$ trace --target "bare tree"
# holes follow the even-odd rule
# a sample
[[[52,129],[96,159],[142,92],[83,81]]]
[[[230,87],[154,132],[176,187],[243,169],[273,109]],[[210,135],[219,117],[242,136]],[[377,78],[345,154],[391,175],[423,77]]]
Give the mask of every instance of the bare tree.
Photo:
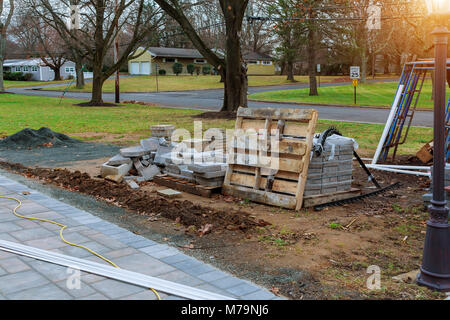
[[[243,62],[241,48],[240,38],[242,30],[242,25],[248,2],[248,0],[218,0],[225,25],[225,58],[219,55],[208,47],[190,21],[185,13],[186,8],[193,5],[190,1],[174,0],[155,0],[164,11],[179,23],[181,27],[194,45],[210,64],[214,66],[225,80],[224,91],[224,103],[221,111],[235,112],[239,106],[247,107],[247,92],[248,86],[246,68]]]
[[[35,13],[48,25],[58,32],[59,36],[63,39],[67,39],[68,49],[74,54],[87,60],[93,68],[93,84],[91,100],[87,105],[103,105],[102,94],[103,83],[120,68],[127,60],[138,56],[133,54],[139,46],[143,45],[149,35],[156,30],[161,19],[160,13],[149,0],[117,0],[117,7],[114,0],[63,0],[56,3],[51,0],[28,0]],[[122,51],[116,62],[108,66],[104,63],[108,50],[112,47],[115,38],[123,30],[130,32],[127,43],[122,43]],[[79,12],[80,27],[74,27],[67,24],[71,11],[75,5]]]
[[[5,91],[4,85],[3,74],[3,66],[4,56],[6,44],[7,30],[11,22],[14,11],[14,0],[9,0],[9,9],[6,13],[6,5],[4,4],[4,0],[0,0],[0,93]],[[2,18],[5,14],[6,18]]]

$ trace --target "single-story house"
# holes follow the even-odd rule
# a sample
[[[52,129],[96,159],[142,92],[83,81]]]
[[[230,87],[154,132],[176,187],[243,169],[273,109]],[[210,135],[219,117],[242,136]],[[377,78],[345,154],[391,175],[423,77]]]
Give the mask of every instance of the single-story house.
[[[54,80],[55,75],[53,70],[42,62],[41,58],[36,58],[32,59],[9,59],[4,61],[3,68],[4,72],[16,72],[29,73],[33,75],[31,80],[42,81],[50,81]],[[60,74],[62,79],[67,79],[71,75],[76,77],[75,67],[75,63],[71,61],[66,61],[62,66],[60,70]]]
[[[182,74],[188,74],[187,69],[187,64],[193,64],[201,74],[203,66],[209,66],[212,73],[213,69],[208,63],[206,59],[202,56],[198,50],[194,49],[164,48],[166,47],[150,47],[141,55],[134,59],[129,59],[128,66],[129,74],[138,75],[151,75],[156,73],[156,67],[159,70],[164,69],[167,74],[173,74],[173,64],[177,62],[183,64],[183,69]],[[275,67],[273,58],[268,55],[252,52],[244,55],[243,57],[248,66],[248,75],[275,75]],[[141,47],[137,49],[135,53],[139,54],[145,49]]]
[[[262,53],[254,52],[249,52],[245,54],[244,53],[243,58],[246,63],[248,68],[247,73],[249,75],[274,75],[276,70],[275,69],[274,59],[270,56],[266,54]]]
[[[188,64],[193,64],[201,74],[204,66],[210,66],[197,49],[182,49],[176,48],[154,47],[150,47],[143,54],[136,58],[128,60],[128,66],[129,74],[138,75],[151,75],[156,73],[156,68],[165,70],[167,74],[173,74],[173,65],[177,62],[183,64],[182,74],[188,74],[187,67]],[[145,49],[141,47],[137,49],[135,53],[139,54]]]

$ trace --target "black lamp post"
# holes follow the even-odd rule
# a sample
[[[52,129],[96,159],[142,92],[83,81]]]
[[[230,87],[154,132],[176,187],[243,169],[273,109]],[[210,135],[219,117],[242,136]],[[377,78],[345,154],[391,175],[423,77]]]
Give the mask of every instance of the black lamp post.
[[[439,291],[450,291],[450,230],[448,220],[448,216],[449,210],[446,204],[444,185],[445,171],[445,113],[446,83],[446,67],[448,36],[450,34],[445,25],[450,14],[450,0],[426,0],[429,13],[436,16],[442,21],[441,26],[436,27],[432,33],[434,37],[435,51],[435,79],[434,84],[435,88],[434,107],[434,129],[433,172],[433,196],[429,208],[429,218],[427,225],[422,264],[417,279],[418,284],[426,286]]]

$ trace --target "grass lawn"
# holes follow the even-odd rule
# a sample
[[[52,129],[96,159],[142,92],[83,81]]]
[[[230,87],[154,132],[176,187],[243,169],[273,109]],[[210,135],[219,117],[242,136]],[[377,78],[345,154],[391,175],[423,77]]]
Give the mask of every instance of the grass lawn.
[[[165,76],[158,76],[158,87],[160,91],[179,91],[190,90],[213,89],[224,88],[219,76],[206,76],[202,75],[198,76],[182,75],[179,76],[167,75]],[[134,76],[136,77],[122,78],[120,81],[120,86],[121,92],[156,92],[156,76]],[[262,86],[273,85],[292,84],[292,82],[286,80],[286,76],[281,76],[276,75],[272,76],[249,76],[249,86]],[[107,80],[103,87],[103,92],[114,92],[115,80]],[[91,92],[92,88],[92,83],[87,83],[84,89],[76,89],[74,85],[69,87],[69,91],[74,91]],[[337,76],[325,76],[321,78],[321,82],[326,82],[337,81],[343,77]],[[295,80],[300,83],[308,83],[308,76],[296,76]],[[64,86],[46,88],[45,90],[53,90],[62,91],[68,88]]]
[[[53,81],[17,81],[5,80],[4,83],[5,89],[11,88],[22,87],[40,86],[41,85],[55,84],[67,82],[69,80]]]
[[[274,101],[304,102],[333,104],[337,105],[342,104],[354,104],[354,90],[352,85],[344,85],[346,86],[324,87],[318,88],[319,96],[309,96],[309,89],[302,89],[275,91],[256,93],[249,96],[250,99]],[[359,84],[357,88],[357,104],[371,106],[391,106],[397,89],[397,82],[388,82],[386,83],[377,83]],[[426,80],[422,89],[417,108],[433,108],[433,103],[431,97],[432,87],[431,80]]]
[[[149,126],[155,124],[173,124],[178,128],[185,128],[192,133],[194,125],[192,116],[203,112],[199,110],[176,109],[137,105],[132,104],[125,107],[81,107],[74,105],[81,100],[65,99],[59,105],[59,98],[51,98],[6,94],[2,94],[0,101],[0,137],[7,136],[25,128],[38,129],[44,125],[55,131],[64,133],[83,140],[91,140],[123,144],[130,144],[150,135]],[[333,124],[346,136],[355,138],[360,146],[360,154],[367,156],[372,155],[375,150],[384,125],[368,124],[334,121],[319,121],[317,132],[322,131]],[[399,154],[415,154],[420,147],[432,138],[432,129],[412,127],[406,144],[400,147]],[[221,128],[230,129],[234,128],[234,120],[218,120],[203,120],[203,129],[213,128]]]

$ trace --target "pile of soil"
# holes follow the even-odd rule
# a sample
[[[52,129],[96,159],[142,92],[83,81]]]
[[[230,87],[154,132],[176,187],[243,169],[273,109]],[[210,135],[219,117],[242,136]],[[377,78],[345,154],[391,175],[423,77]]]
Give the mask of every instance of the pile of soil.
[[[64,134],[52,131],[52,130],[46,127],[43,127],[38,130],[27,128],[20,131],[12,135],[7,137],[0,141],[0,148],[9,149],[28,149],[40,147],[55,147],[66,146],[74,144],[82,143],[82,141],[71,138]]]
[[[208,225],[213,225],[209,228],[213,231],[226,229],[246,231],[258,226],[264,226],[270,224],[263,220],[257,220],[253,218],[247,213],[235,210],[223,211],[197,205],[189,201],[168,200],[151,192],[140,190],[131,190],[129,186],[125,184],[118,184],[105,180],[92,178],[86,173],[82,173],[79,171],[72,172],[66,169],[30,168],[17,163],[13,164],[5,162],[0,162],[0,166],[4,168],[21,174],[29,178],[38,178],[50,183],[67,189],[71,191],[77,191],[104,200],[117,206],[131,210],[143,215],[154,216],[160,216],[177,222],[187,227],[194,226],[196,230],[201,229]]]

